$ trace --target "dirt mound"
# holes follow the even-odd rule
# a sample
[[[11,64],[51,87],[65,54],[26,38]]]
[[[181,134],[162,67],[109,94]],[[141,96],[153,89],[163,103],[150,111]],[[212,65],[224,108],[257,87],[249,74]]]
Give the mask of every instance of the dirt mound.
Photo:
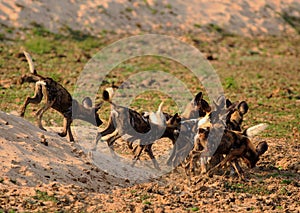
[[[106,32],[117,33],[137,34],[141,32],[145,32],[182,35],[184,33],[197,33],[205,31],[215,31],[221,33],[232,33],[242,35],[248,35],[287,34],[294,33],[300,30],[299,20],[300,16],[300,5],[298,0],[275,0],[257,1],[251,2],[243,0],[234,1],[215,1],[197,0],[181,1],[177,0],[173,1],[160,1],[146,0],[148,1],[103,0],[89,1],[87,2],[64,0],[53,3],[45,0],[35,1],[21,1],[14,0],[0,2],[0,22],[5,26],[16,28],[20,28],[29,27],[35,24],[39,24],[54,32],[68,31],[70,33],[77,33],[73,30],[78,30],[95,35],[105,34]],[[6,33],[4,29],[2,33]]]
[[[114,177],[101,170],[93,164],[86,154],[82,151],[80,146],[75,143],[69,143],[66,139],[59,137],[54,131],[42,131],[38,128],[22,118],[9,114],[0,111],[0,147],[1,153],[0,157],[1,165],[0,176],[1,180],[0,187],[12,185],[16,186],[25,187],[57,183],[64,185],[72,185],[89,190],[104,193],[110,191],[112,187],[119,185],[121,186],[126,184],[124,179]]]

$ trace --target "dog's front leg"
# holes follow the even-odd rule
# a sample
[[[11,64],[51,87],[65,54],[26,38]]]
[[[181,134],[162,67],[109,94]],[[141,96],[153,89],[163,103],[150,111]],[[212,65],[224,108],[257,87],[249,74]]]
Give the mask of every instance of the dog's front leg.
[[[100,139],[101,141],[102,136],[101,132],[97,132],[97,134],[95,140],[93,144],[94,144],[94,148],[93,146],[92,151],[96,151],[97,150],[97,146],[99,142]]]
[[[141,154],[145,147],[145,145],[136,145],[138,146],[134,149],[134,153],[137,149],[137,152],[134,156],[133,161],[131,166],[134,167],[136,162],[138,161],[136,160],[139,160]]]
[[[168,159],[166,163],[168,167],[169,166],[173,166],[173,162],[175,157],[175,155],[177,151],[177,146],[178,146],[176,142],[175,142],[172,149],[171,154]]]
[[[244,173],[237,160],[237,159],[233,161],[232,165],[237,173],[239,177],[241,180],[245,180]]]
[[[43,97],[42,90],[42,89],[41,85],[37,85],[37,83],[35,87],[35,92],[33,97],[31,98],[32,97],[27,97],[22,107],[21,106],[20,115],[22,117],[24,117],[25,112],[27,105],[31,103],[34,104],[39,104],[41,101]]]
[[[63,131],[60,133],[58,133],[59,136],[64,137],[67,135],[67,127],[68,129],[69,119],[65,117],[64,116],[63,125]]]
[[[159,166],[158,162],[157,162],[152,150],[152,144],[148,144],[150,145],[146,145],[145,150],[146,151],[148,155],[151,159],[155,168],[156,169],[160,171],[161,170]]]

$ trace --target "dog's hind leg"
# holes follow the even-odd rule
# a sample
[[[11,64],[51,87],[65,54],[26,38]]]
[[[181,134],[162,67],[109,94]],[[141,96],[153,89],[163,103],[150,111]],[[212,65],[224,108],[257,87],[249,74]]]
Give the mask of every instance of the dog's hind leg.
[[[42,89],[41,85],[36,84],[35,87],[35,92],[33,97],[27,97],[22,107],[21,106],[20,115],[22,117],[24,117],[24,115],[27,105],[31,103],[34,104],[39,104],[41,101],[43,97]]]
[[[233,161],[232,165],[235,170],[237,173],[240,179],[244,180],[245,179],[243,171],[238,162],[237,159]]]
[[[74,140],[74,139],[73,135],[71,131],[71,127],[72,119],[68,119],[71,121],[68,121],[67,131],[68,133],[70,143],[71,142],[75,141]]]
[[[47,130],[43,128],[42,123],[42,117],[45,112],[54,104],[55,100],[51,101],[53,102],[48,102],[41,108],[40,108],[36,114],[37,118],[37,123],[39,128],[45,131]]]
[[[114,142],[121,137],[121,136],[118,131],[117,128],[112,134],[104,136],[107,138],[106,141],[109,148],[110,152],[113,157],[113,158],[118,159],[118,157],[114,151]]]

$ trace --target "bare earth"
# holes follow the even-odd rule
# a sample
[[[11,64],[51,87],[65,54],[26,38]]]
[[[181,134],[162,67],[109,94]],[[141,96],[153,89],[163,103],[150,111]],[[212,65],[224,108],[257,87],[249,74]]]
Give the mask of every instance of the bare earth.
[[[296,32],[283,17],[284,13],[296,18],[300,18],[300,4],[298,0],[275,0],[253,1],[238,0],[233,3],[231,0],[219,1],[194,0],[182,1],[178,0],[168,1],[164,0],[160,1],[149,0],[145,1],[109,0],[96,0],[85,2],[77,0],[63,0],[53,3],[46,0],[32,1],[27,1],[11,0],[11,1],[0,1],[0,23],[9,26],[17,28],[22,27],[29,27],[33,24],[40,24],[54,32],[63,32],[69,29],[78,30],[95,35],[100,35],[104,32],[109,32],[119,34],[137,34],[143,32],[179,35],[190,32],[196,33],[202,31],[208,24],[214,24],[232,33],[242,35],[268,35],[292,34]]]

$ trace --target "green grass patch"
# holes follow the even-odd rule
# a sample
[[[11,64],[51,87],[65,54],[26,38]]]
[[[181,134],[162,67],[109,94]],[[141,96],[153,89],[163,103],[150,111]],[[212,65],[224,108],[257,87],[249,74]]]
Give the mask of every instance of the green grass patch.
[[[296,56],[300,52],[297,48],[300,44],[300,38],[286,38],[272,37],[251,39],[236,36],[232,37],[225,37],[219,42],[210,42],[204,41],[196,35],[186,35],[190,40],[197,41],[196,46],[200,51],[219,54],[219,59],[211,62],[220,78],[226,96],[233,101],[246,100],[249,105],[249,111],[245,116],[245,126],[251,126],[264,122],[270,125],[260,136],[293,139],[292,128],[299,127],[300,113],[298,102],[300,91],[298,70],[300,63]],[[51,33],[42,26],[33,23],[30,30],[24,29],[26,38],[24,40],[18,39],[12,42],[5,41],[0,43],[0,67],[1,79],[0,86],[1,90],[0,95],[1,100],[0,109],[8,112],[19,109],[26,97],[33,95],[34,85],[30,84],[17,85],[14,81],[23,74],[28,73],[28,65],[24,58],[17,56],[25,49],[32,54],[36,67],[39,73],[58,81],[72,93],[75,87],[76,80],[89,58],[98,52],[100,48],[111,44],[100,38],[96,38],[88,34],[65,27],[64,35]],[[119,85],[138,72],[153,70],[164,71],[181,80],[194,95],[200,91],[206,92],[201,83],[185,66],[171,59],[156,56],[143,56],[130,59],[121,63],[113,69],[105,79],[107,83],[100,85],[98,97],[101,97],[101,91],[113,81]],[[132,101],[131,106],[138,111],[151,111],[156,109],[162,99],[165,103],[165,111],[172,113],[178,112],[178,108],[167,94],[150,93],[141,94]],[[51,126],[50,119],[61,123],[62,117],[58,114],[45,113],[43,120]],[[30,105],[25,115],[26,119],[34,120],[34,110],[40,106]],[[250,55],[249,50],[259,45],[267,54]],[[105,111],[100,118],[107,119],[110,110],[109,105],[105,105],[100,111]],[[217,26],[211,25],[214,31],[224,32]],[[295,50],[295,55],[288,54],[289,49]],[[225,48],[229,51],[224,54],[219,50]],[[170,91],[175,86],[170,84]],[[105,32],[105,36],[109,36],[109,32]],[[278,94],[273,92],[279,90]],[[204,95],[207,101],[207,94]],[[70,80],[67,84],[65,80]]]
[[[291,183],[293,181],[286,179],[285,179],[281,181],[281,184],[287,184],[287,185]]]
[[[149,201],[144,201],[143,204],[147,205],[151,205],[151,202]]]
[[[267,195],[273,193],[269,190],[268,190],[266,186],[261,185],[251,186],[246,184],[240,183],[232,183],[226,182],[225,184],[225,188],[231,191],[233,191],[239,193],[248,193],[256,195]]]
[[[228,89],[230,88],[235,89],[237,88],[237,83],[235,79],[233,78],[235,77],[228,77],[226,78],[225,79],[225,88]]]
[[[56,48],[52,41],[47,38],[39,36],[34,36],[26,41],[24,45],[27,51],[38,54],[43,54],[52,52],[50,51]]]

